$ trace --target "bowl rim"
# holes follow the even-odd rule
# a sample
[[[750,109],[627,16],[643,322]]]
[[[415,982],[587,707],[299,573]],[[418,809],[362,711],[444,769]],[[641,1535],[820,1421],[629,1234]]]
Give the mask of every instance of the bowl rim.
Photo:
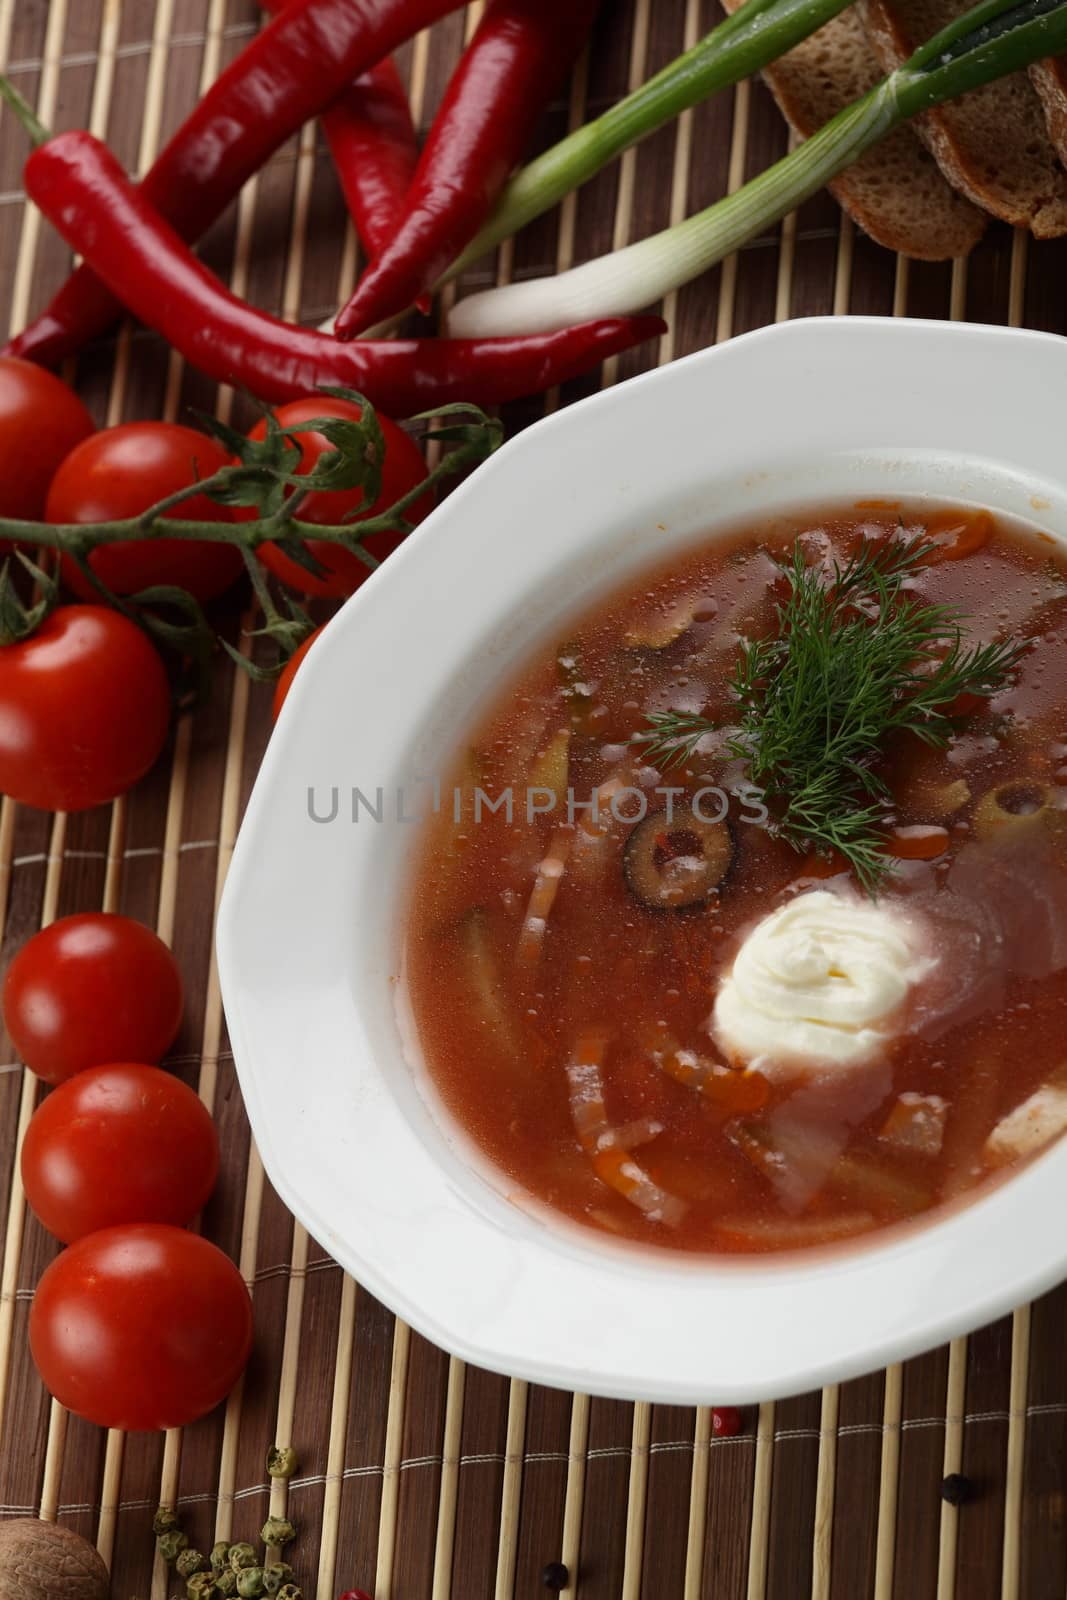
[[[376,1086],[382,1074],[366,1053],[356,1078],[362,1110],[372,1110],[375,1137],[392,1140],[398,1157],[414,1163],[420,1204],[431,1216],[432,1249],[413,1230],[411,1209],[398,1217],[364,1191],[362,1215],[334,1216],[339,1167],[315,1159],[311,1134],[289,1152],[293,1132],[318,1114],[309,1083],[280,1112],[274,1092],[288,1068],[277,1033],[278,999],[256,961],[265,949],[261,924],[265,897],[295,893],[300,858],[278,853],[277,798],[287,781],[286,768],[316,736],[310,731],[342,657],[349,673],[367,651],[359,636],[375,609],[408,617],[430,602],[416,593],[422,556],[433,538],[476,544],[479,503],[490,505],[524,457],[546,453],[590,419],[660,408],[741,362],[843,363],[880,354],[887,372],[901,369],[902,341],[917,364],[964,356],[981,363],[1062,361],[1067,342],[1052,334],[969,324],[861,317],[797,319],[752,331],[598,393],[534,424],[510,442],[440,506],[392,558],[385,572],[346,603],[301,667],[255,782],[224,887],[217,923],[218,970],[238,1076],[264,1169],[289,1210],[347,1271],[420,1333],[472,1364],[578,1392],[684,1404],[770,1399],[854,1376],[929,1348],[1002,1314],[1061,1279],[1067,1266],[1067,1247],[1040,1225],[1067,1179],[1067,1140],[958,1212],[857,1248],[777,1257],[770,1265],[600,1248],[585,1229],[574,1242],[462,1193],[454,1171],[405,1128],[406,1109]],[[833,1308],[835,1322],[820,1348],[810,1326],[804,1341],[763,1339],[754,1365],[736,1332],[727,1339],[720,1324],[736,1315],[762,1337],[763,1320],[785,1319],[794,1333]],[[486,1282],[449,1278],[449,1271],[473,1258]],[[352,1063],[352,1048],[340,1048],[323,1004],[325,1045]],[[582,1295],[625,1329],[599,1328]],[[983,1276],[979,1257],[987,1245],[995,1270]],[[542,1306],[563,1295],[558,1315],[545,1318]],[[658,1299],[654,1308],[632,1304],[646,1290]],[[315,995],[314,979],[305,975],[303,994]],[[334,1094],[337,1086],[323,1078],[318,1090]],[[1040,487],[1060,482],[1051,468]],[[562,1326],[547,1338],[546,1320]]]

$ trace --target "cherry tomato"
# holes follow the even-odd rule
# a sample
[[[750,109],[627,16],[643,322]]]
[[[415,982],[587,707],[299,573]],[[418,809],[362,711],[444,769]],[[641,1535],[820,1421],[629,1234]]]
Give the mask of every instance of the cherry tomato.
[[[186,1425],[213,1409],[229,1392],[246,1365],[251,1346],[252,1312],[250,1297],[235,1265],[215,1246],[198,1235],[167,1225],[148,1223],[109,1228],[88,1235],[65,1249],[46,1271],[38,1284],[29,1319],[30,1348],[42,1379],[59,1402],[91,1423],[131,1431],[153,1430]]]
[[[156,1067],[137,1064],[113,1064],[86,1070],[60,1086],[44,1100],[31,1119],[22,1147],[21,1170],[27,1200],[42,1224],[65,1244],[103,1228],[131,1222],[189,1223],[207,1202],[217,1177],[219,1157],[218,1138],[211,1116],[197,1095],[180,1080]]]
[[[323,630],[324,624],[307,637],[288,660],[276,682],[272,707],[272,720],[277,721],[299,667],[310,649]]]
[[[49,484],[60,463],[79,442],[94,432],[94,421],[78,397],[55,375],[31,363],[10,357],[0,357],[0,516],[38,521],[43,517]]]
[[[56,524],[82,524],[122,520],[138,516],[160,500],[229,464],[229,457],[215,441],[191,428],[164,422],[133,422],[102,431],[85,440],[67,456],[57,470],[47,497],[46,521]],[[113,592],[127,596],[158,584],[178,585],[203,603],[224,591],[245,568],[241,552],[232,545],[156,537],[100,547],[89,555],[90,566]],[[233,522],[232,510],[200,494],[182,503],[168,515],[187,520]],[[94,589],[72,560],[62,559],[63,579],[78,595],[90,600],[98,598]]]
[[[259,558],[271,573],[293,589],[317,597],[344,597],[352,594],[372,572],[357,556],[327,542],[310,541],[308,549],[327,571],[323,578],[306,571],[271,544],[260,547]],[[379,414],[385,445],[381,489],[376,508],[384,511],[426,477],[426,464],[416,443],[395,422]],[[362,413],[358,404],[319,395],[285,405],[275,410],[275,419],[284,428],[317,418],[334,417],[358,421]],[[320,524],[339,524],[362,500],[362,488],[313,495],[300,507],[300,520]],[[298,471],[301,475],[311,470],[320,457],[334,448],[325,436],[318,432],[297,434],[296,439],[304,452]],[[402,533],[384,532],[368,536],[365,548],[380,561],[397,548],[403,538]],[[405,516],[413,524],[423,519],[433,507],[429,494],[409,508]],[[266,436],[265,418],[248,435],[256,441]],[[371,516],[374,506],[362,515]],[[252,511],[237,513],[252,517]]]
[[[77,605],[57,608],[31,637],[0,648],[0,791],[21,802],[48,810],[75,811],[104,803],[129,788],[152,767],[166,740],[170,715],[170,691],[162,661],[145,634],[129,619],[103,607]]]
[[[19,1057],[39,1076],[56,1085],[86,1069],[118,1061],[157,1062],[173,1042],[180,1024],[183,1000],[182,979],[171,951],[149,928],[120,914],[80,913],[57,920],[33,936],[15,955],[4,978],[2,997],[4,1022]]]

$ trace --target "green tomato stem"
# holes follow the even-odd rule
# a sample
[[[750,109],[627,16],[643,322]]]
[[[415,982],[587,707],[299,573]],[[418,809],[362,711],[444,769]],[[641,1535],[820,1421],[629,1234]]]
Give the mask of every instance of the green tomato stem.
[[[51,133],[37,117],[33,110],[8,77],[0,73],[0,100],[6,103],[12,113],[17,119],[35,147],[42,145],[51,137]]]
[[[441,481],[484,459],[484,448],[475,440],[447,453],[426,477],[381,513],[349,523],[325,524],[305,522],[293,514],[316,489],[300,486],[274,516],[234,522],[173,517],[169,514],[187,500],[202,496],[224,498],[243,483],[262,478],[262,468],[232,465],[167,496],[138,517],[88,524],[56,524],[0,516],[0,538],[27,545],[55,549],[72,557],[91,580],[87,557],[96,548],[154,537],[229,544],[253,554],[262,544],[281,538],[335,544],[352,551],[372,569],[380,563],[361,546],[365,539],[377,533],[392,531],[405,525],[404,513],[429,493]]]

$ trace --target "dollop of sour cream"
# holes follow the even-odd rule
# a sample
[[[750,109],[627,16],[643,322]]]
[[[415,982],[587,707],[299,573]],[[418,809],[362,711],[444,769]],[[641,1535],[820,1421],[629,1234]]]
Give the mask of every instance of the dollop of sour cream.
[[[894,1032],[894,1018],[914,985],[936,966],[917,921],[897,909],[822,890],[811,890],[764,917],[745,938],[729,972],[721,980],[709,1026],[721,1049],[769,1074],[825,1064],[849,1067],[881,1052]]]

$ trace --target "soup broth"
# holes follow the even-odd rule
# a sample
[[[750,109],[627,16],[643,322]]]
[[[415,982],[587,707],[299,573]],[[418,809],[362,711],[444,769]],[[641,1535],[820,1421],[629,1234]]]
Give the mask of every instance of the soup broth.
[[[546,642],[469,737],[420,840],[405,948],[410,1000],[427,1069],[452,1115],[515,1186],[581,1224],[648,1244],[694,1252],[762,1252],[827,1244],[911,1220],[968,1195],[1043,1148],[1067,1126],[1067,560],[1048,538],[977,511],[871,504],[774,519],[714,539],[637,578]],[[739,735],[738,660],[754,641],[780,639],[793,564],[830,595],[851,557],[883,569],[924,542],[890,609],[936,604],[956,609],[967,647],[1021,641],[991,692],[964,693],[948,706],[945,743],[928,743],[921,728],[889,725],[872,761],[857,766],[855,810],[867,804],[880,878],[871,882],[847,851],[782,825],[788,796],[763,790]],[[878,627],[877,602],[863,595],[842,619]],[[657,727],[677,740],[669,753],[656,744]]]

